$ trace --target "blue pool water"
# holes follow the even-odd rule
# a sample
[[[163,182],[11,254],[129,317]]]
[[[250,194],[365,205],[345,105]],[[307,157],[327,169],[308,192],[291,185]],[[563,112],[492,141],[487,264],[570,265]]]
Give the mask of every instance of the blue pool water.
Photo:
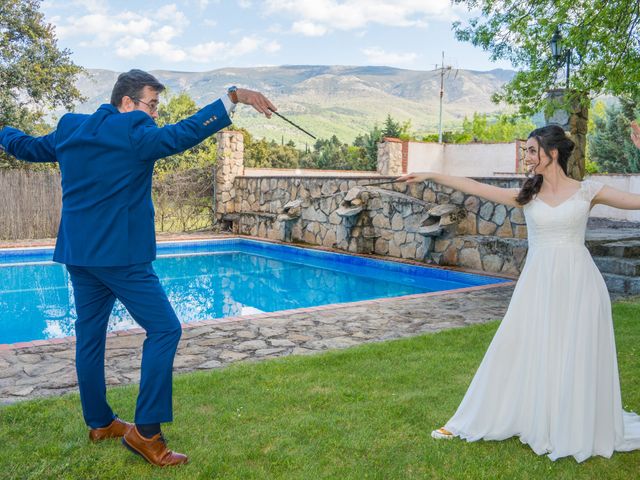
[[[154,267],[180,320],[185,323],[201,320],[322,305],[454,289],[505,282],[503,279],[319,251],[242,239],[181,243],[165,243],[158,246],[158,258],[154,263]],[[0,250],[0,344],[74,335],[75,308],[69,276],[64,266],[52,262],[52,248],[18,250]],[[120,303],[116,302],[109,326],[110,331],[137,326]]]

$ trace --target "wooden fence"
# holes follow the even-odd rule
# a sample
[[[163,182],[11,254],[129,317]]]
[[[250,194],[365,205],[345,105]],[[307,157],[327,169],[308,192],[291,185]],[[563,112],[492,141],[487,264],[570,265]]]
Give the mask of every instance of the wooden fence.
[[[54,171],[49,172],[6,169],[0,169],[0,239],[7,240],[43,238],[51,238],[56,237],[59,225],[62,194],[60,184],[60,174]]]
[[[4,169],[0,169],[0,240],[18,240],[56,237],[60,219],[61,199],[60,174],[56,172],[50,172]],[[173,173],[154,179],[153,194],[156,213],[156,231],[184,232],[212,228],[213,224],[212,200],[213,196],[213,167],[202,167]]]

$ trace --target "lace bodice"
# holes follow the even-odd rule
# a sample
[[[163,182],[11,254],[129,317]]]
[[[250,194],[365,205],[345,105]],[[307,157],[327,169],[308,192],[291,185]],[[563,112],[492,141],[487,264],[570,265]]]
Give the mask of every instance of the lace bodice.
[[[586,180],[581,183],[578,191],[562,203],[554,207],[547,204],[537,197],[523,207],[528,231],[528,243],[530,249],[548,246],[572,246],[579,245],[584,246],[586,227],[591,207],[591,201],[603,186],[600,182]]]

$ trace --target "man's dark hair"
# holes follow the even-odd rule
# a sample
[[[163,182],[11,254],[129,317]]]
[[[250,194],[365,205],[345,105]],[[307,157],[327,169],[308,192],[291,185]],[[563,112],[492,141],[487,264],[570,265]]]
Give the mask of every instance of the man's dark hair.
[[[157,92],[161,92],[166,88],[152,75],[139,69],[132,69],[130,71],[120,74],[113,88],[111,98],[111,105],[116,107],[120,106],[123,97],[128,96],[133,99],[139,99],[145,86],[149,86]]]

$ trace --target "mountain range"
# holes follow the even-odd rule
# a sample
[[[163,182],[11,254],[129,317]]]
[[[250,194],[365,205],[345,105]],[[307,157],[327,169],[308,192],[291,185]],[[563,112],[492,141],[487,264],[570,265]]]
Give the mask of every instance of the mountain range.
[[[279,112],[320,138],[327,138],[335,134],[342,141],[351,143],[358,134],[369,132],[374,125],[382,126],[388,114],[400,122],[411,121],[411,131],[419,133],[436,133],[438,128],[440,83],[440,71],[418,71],[379,66],[312,66],[290,65],[249,68],[226,68],[203,72],[180,72],[159,70],[150,72],[168,87],[168,95],[186,92],[202,107],[226,92],[227,87],[231,85],[261,91],[277,106]],[[474,112],[493,114],[506,111],[507,106],[493,104],[490,97],[514,76],[514,71],[497,69],[490,71],[452,70],[444,73],[443,122],[445,128],[459,127],[463,118],[472,116]],[[256,137],[285,142],[292,140],[299,146],[313,144],[313,140],[277,117],[267,120],[257,114],[249,107],[243,105],[238,108],[233,120],[235,125],[246,128]],[[86,98],[85,102],[77,105],[75,111],[83,113],[93,112],[100,104],[109,102],[111,90],[119,73],[107,70],[89,69],[77,79],[77,86]],[[64,112],[56,111],[58,116]]]

